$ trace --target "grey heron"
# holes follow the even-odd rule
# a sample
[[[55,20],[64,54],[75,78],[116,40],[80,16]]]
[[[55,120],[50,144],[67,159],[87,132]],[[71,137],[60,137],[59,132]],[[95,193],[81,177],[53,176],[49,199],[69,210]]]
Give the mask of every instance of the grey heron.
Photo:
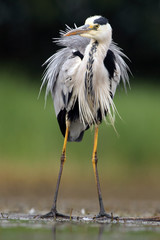
[[[73,29],[67,26],[66,32],[60,31],[60,38],[55,39],[55,42],[63,48],[58,51],[46,61],[47,67],[42,81],[41,89],[46,83],[46,98],[50,91],[53,101],[56,115],[60,129],[64,137],[64,142],[60,162],[60,168],[55,193],[52,207],[50,212],[42,216],[43,218],[52,217],[61,217],[65,216],[57,211],[57,197],[64,164],[66,160],[66,149],[67,141],[81,141],[85,131],[93,125],[94,125],[95,129],[92,159],[93,168],[95,177],[99,201],[99,205],[100,209],[99,214],[95,217],[104,217],[111,218],[112,216],[105,212],[100,186],[97,164],[98,160],[97,155],[98,133],[98,127],[101,122],[106,119],[106,115],[108,115],[111,122],[113,125],[116,110],[113,99],[117,87],[121,79],[124,84],[129,81],[128,72],[129,69],[123,58],[126,56],[116,44],[112,40],[112,30],[111,26],[106,18],[99,15],[87,18],[84,25]]]

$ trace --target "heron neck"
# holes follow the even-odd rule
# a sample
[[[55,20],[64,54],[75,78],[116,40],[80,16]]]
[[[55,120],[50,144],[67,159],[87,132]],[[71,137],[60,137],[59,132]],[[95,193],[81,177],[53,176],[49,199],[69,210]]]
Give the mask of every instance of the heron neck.
[[[106,56],[106,53],[108,50],[111,43],[111,41],[112,40],[108,39],[105,41],[99,41],[92,39],[91,39],[90,43],[91,47],[89,48],[93,48],[92,47],[96,42],[97,44],[97,49],[96,51],[99,56],[101,56],[101,58],[103,61]]]
[[[90,100],[90,102],[94,102],[94,98],[93,81],[94,70],[95,66],[94,63],[98,58],[98,63],[97,67],[101,62],[103,62],[106,55],[106,53],[109,47],[109,45],[100,43],[98,41],[92,40],[91,40],[87,50],[86,59],[86,63],[85,80],[85,86],[86,96],[89,96]]]

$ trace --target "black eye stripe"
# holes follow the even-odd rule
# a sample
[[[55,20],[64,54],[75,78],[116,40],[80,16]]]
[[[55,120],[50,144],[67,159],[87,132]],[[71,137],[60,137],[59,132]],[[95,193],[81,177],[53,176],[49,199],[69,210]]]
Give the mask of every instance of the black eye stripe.
[[[108,23],[108,21],[105,17],[101,17],[99,18],[94,20],[94,24],[97,24],[104,25]]]

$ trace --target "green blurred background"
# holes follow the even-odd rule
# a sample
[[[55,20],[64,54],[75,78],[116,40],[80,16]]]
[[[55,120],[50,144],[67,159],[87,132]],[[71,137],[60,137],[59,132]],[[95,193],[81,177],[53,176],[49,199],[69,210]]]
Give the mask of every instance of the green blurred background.
[[[54,0],[39,1],[35,0],[13,0],[0,0],[0,44],[1,48],[0,61],[0,194],[1,202],[9,197],[22,196],[39,196],[52,200],[52,192],[55,187],[59,166],[59,160],[63,141],[54,112],[52,100],[48,97],[46,108],[44,110],[44,99],[45,89],[43,90],[39,99],[37,99],[44,69],[41,64],[59,48],[52,43],[52,38],[59,36],[59,29],[65,29],[65,24],[71,26],[75,23],[79,26],[83,24],[86,18],[92,15],[100,14],[108,18],[113,30],[113,38],[130,58],[132,62],[128,62],[134,77],[130,79],[131,91],[129,88],[126,95],[122,85],[118,88],[115,99],[115,103],[122,120],[117,114],[115,124],[119,137],[111,126],[104,123],[100,126],[98,151],[99,157],[99,171],[101,176],[103,193],[106,198],[126,199],[147,199],[158,200],[160,196],[160,191],[159,187],[160,179],[159,171],[160,167],[160,91],[159,76],[160,70],[159,66],[160,54],[160,4],[158,0],[137,0],[133,2],[124,0],[98,0],[79,0],[75,1],[67,0],[58,1]],[[68,143],[67,150],[67,161],[62,181],[62,189],[60,193],[62,198],[97,198],[92,169],[91,159],[93,140],[93,131],[87,130],[82,143]]]

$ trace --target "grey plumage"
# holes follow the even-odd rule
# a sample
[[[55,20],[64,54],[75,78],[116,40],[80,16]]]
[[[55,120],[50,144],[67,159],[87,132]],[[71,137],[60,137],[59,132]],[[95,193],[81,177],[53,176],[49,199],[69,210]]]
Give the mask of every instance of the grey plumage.
[[[73,30],[68,25],[65,32],[61,31],[60,34],[60,38],[53,39],[55,43],[63,48],[59,50],[46,61],[47,67],[43,77],[43,80],[40,91],[44,85],[47,84],[46,91],[46,99],[49,92],[51,92],[54,104],[55,111],[57,118],[62,110],[64,115],[74,108],[76,101],[78,100],[77,106],[78,108],[78,112],[77,117],[70,121],[70,129],[68,141],[78,141],[82,139],[83,133],[88,127],[100,120],[105,119],[106,114],[107,112],[112,123],[114,122],[114,117],[115,107],[112,98],[115,94],[116,88],[120,81],[121,78],[125,87],[126,86],[126,82],[129,83],[128,72],[129,69],[123,58],[126,56],[116,44],[112,40],[109,44],[108,47],[100,49],[104,56],[106,56],[109,50],[113,53],[115,68],[113,72],[113,77],[109,80],[109,66],[104,69],[102,66],[102,71],[99,69],[99,75],[102,79],[106,73],[106,83],[101,83],[101,79],[93,79],[93,75],[96,75],[97,67],[101,68],[99,61],[94,61],[94,57],[97,56],[101,59],[100,53],[95,56],[95,52],[92,57],[93,62],[92,62],[87,74],[87,62],[74,53],[78,53],[82,56],[87,53],[87,49],[91,42],[90,38],[79,36],[81,35],[74,35],[65,37],[64,35]],[[87,85],[94,94],[93,99],[89,100],[90,93],[85,94],[83,90],[84,86],[86,87],[86,83],[82,86],[86,80],[91,84]],[[80,67],[83,73],[85,70],[84,77],[79,73]],[[64,136],[65,126],[63,131],[61,130]],[[98,89],[97,85],[99,85],[102,84]],[[102,89],[102,93],[100,93],[100,88]],[[95,65],[99,63],[99,67]],[[102,76],[100,72],[104,72]],[[90,77],[86,77],[88,73]],[[98,115],[98,111],[100,111],[100,115]],[[78,87],[80,88],[78,93]]]
[[[125,56],[120,49],[112,40],[112,29],[107,19],[101,16],[94,16],[87,19],[86,20],[84,25],[78,28],[72,29],[67,26],[66,32],[60,31],[60,38],[54,39],[55,42],[63,48],[53,55],[46,61],[47,67],[45,71],[41,88],[46,84],[46,99],[49,92],[51,92],[55,110],[60,129],[64,137],[64,142],[60,161],[61,163],[52,207],[49,213],[41,216],[43,218],[54,218],[59,217],[72,219],[72,216],[67,216],[62,214],[57,211],[57,200],[62,173],[65,161],[66,161],[66,149],[67,141],[81,141],[85,132],[90,126],[95,125],[94,142],[93,146],[92,161],[98,195],[100,211],[98,215],[94,218],[102,218],[119,220],[119,218],[106,213],[103,202],[102,197],[98,172],[97,166],[98,158],[97,154],[98,134],[98,125],[105,119],[107,114],[111,122],[113,125],[116,110],[113,99],[117,86],[122,78],[122,80],[124,85],[129,82],[128,77],[128,67],[123,59]]]

